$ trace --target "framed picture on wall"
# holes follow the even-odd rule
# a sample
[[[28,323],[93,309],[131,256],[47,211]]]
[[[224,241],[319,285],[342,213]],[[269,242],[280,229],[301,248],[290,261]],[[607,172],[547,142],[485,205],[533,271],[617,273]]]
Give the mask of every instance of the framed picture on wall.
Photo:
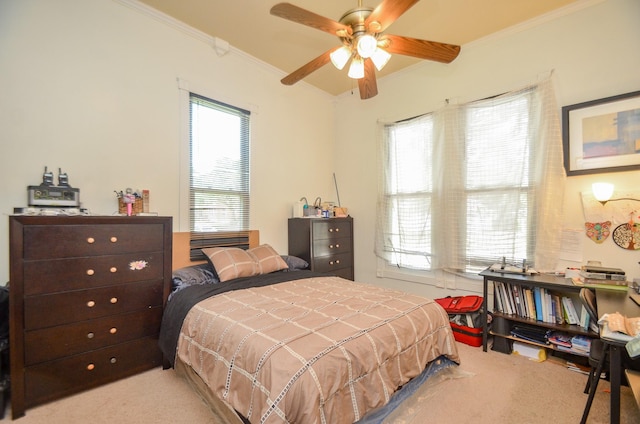
[[[629,93],[562,107],[562,130],[565,168],[568,176],[610,172],[616,172],[640,169],[640,90]]]

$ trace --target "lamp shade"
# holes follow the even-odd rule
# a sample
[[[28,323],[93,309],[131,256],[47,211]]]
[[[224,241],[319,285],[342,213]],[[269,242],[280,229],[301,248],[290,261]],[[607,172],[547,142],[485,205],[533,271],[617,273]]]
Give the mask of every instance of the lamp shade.
[[[614,185],[610,183],[592,183],[592,191],[594,196],[597,200],[601,202],[605,202],[609,200],[613,194],[614,189]]]
[[[352,60],[348,73],[348,77],[355,79],[359,79],[364,78],[364,62],[362,58],[357,57]]]
[[[371,57],[371,59],[373,62],[375,66],[378,71],[381,71],[391,58],[391,54],[380,48],[377,48]]]
[[[338,49],[334,51],[330,54],[330,58],[333,64],[338,70],[342,70],[348,61],[351,56],[351,49],[346,46],[343,46]]]

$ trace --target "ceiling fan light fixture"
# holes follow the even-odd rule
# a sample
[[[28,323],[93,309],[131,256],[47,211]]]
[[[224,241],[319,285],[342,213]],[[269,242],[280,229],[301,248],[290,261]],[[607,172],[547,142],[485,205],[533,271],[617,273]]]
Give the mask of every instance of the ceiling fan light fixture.
[[[378,71],[381,71],[391,58],[391,54],[381,48],[377,48],[371,57],[371,59],[375,66]]]
[[[352,54],[352,52],[350,48],[346,46],[343,46],[338,49],[334,51],[330,54],[331,61],[338,70],[342,70],[348,61]]]
[[[358,53],[361,57],[365,59],[371,57],[374,53],[377,48],[377,41],[375,37],[366,33],[365,35],[359,36],[356,43]]]
[[[353,79],[359,79],[364,78],[364,60],[361,58],[357,57],[352,60],[348,73],[348,76]]]

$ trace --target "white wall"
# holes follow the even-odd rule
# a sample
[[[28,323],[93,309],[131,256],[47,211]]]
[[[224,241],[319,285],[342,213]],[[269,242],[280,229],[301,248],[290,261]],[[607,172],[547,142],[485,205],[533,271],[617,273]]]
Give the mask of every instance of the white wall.
[[[291,204],[301,196],[335,200],[332,173],[336,171],[341,201],[355,219],[356,280],[404,289],[435,297],[452,293],[451,289],[478,291],[478,281],[459,278],[445,280],[448,290],[376,276],[376,260],[373,249],[376,197],[376,122],[419,115],[441,107],[446,99],[463,102],[494,95],[533,82],[553,69],[559,106],[640,90],[640,3],[636,0],[587,0],[550,19],[541,19],[464,47],[459,58],[450,65],[422,62],[411,69],[379,81],[379,96],[362,102],[357,94],[346,94],[334,99],[302,83],[287,88],[278,83],[283,74],[233,49],[220,58],[205,39],[168,25],[128,5],[125,0],[0,0],[0,160],[0,209],[7,217],[16,206],[26,206],[26,186],[40,183],[43,167],[61,168],[69,174],[71,185],[80,188],[83,206],[96,213],[111,214],[117,209],[113,191],[130,187],[151,189],[151,210],[174,217],[174,231],[185,231],[186,208],[179,206],[185,195],[179,176],[183,171],[178,78],[184,79],[195,92],[252,110],[252,194],[251,227],[261,230],[261,239],[283,252],[287,250],[286,223]],[[622,189],[633,189],[640,171],[568,178],[564,202],[565,227],[581,227],[583,220],[578,194],[597,180],[609,180]],[[609,240],[602,245],[585,242],[584,259],[600,259],[608,265],[622,267],[632,276],[640,278],[639,253],[622,250]],[[8,219],[0,219],[0,284],[8,279]]]
[[[5,218],[0,220],[0,285],[9,279],[8,218],[14,208],[27,206],[27,185],[39,185],[45,165],[56,172],[59,166],[68,173],[71,185],[80,189],[82,205],[94,213],[110,215],[118,210],[114,191],[130,187],[151,190],[151,210],[174,217],[174,231],[189,231],[184,225],[188,209],[178,206],[185,193],[180,186],[179,176],[184,163],[180,119],[181,109],[177,78],[188,82],[189,89],[218,100],[251,110],[251,228],[260,230],[262,240],[285,254],[287,249],[286,221],[291,212],[291,205],[302,196],[327,198],[333,195],[331,142],[335,135],[333,98],[305,84],[287,87],[278,82],[285,74],[233,49],[220,58],[206,39],[175,28],[119,0],[1,0],[0,5],[0,183],[0,208]]]
[[[376,276],[376,258],[373,252],[376,197],[376,122],[403,119],[426,113],[442,107],[446,99],[461,103],[494,95],[532,83],[553,71],[559,109],[563,106],[640,90],[640,2],[636,0],[582,1],[562,11],[463,47],[459,57],[449,65],[424,62],[407,71],[379,80],[379,95],[364,102],[349,94],[343,95],[337,105],[336,172],[342,181],[341,200],[353,215],[356,234],[356,280],[408,290],[434,297],[449,295],[455,289],[462,291],[481,291],[479,281],[449,276],[436,276],[443,288]],[[568,177],[564,199],[564,227],[581,230],[584,222],[579,193],[590,190],[591,182],[608,180],[621,190],[638,189],[640,171]],[[621,267],[632,277],[640,277],[639,252],[621,249],[609,238],[602,246],[585,239],[583,260],[601,260],[605,265]],[[560,262],[559,267],[569,265]]]

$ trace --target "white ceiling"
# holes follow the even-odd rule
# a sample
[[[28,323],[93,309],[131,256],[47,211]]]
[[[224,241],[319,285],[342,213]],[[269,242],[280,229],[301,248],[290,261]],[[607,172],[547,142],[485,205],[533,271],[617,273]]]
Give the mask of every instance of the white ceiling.
[[[339,39],[319,30],[273,16],[268,12],[279,0],[138,0],[211,36],[225,40],[231,45],[283,71],[288,74],[340,43]],[[581,0],[421,0],[393,23],[385,32],[393,34],[463,46],[460,55],[464,55],[464,45],[478,39]],[[337,95],[357,87],[357,81],[348,78],[346,68],[341,71],[328,64],[303,80],[333,95]],[[358,0],[289,0],[292,4],[333,20],[338,21],[345,12],[358,6]],[[421,60],[395,54],[382,72],[378,72],[376,76],[380,77],[417,63]],[[375,8],[382,0],[362,0],[363,5]]]

